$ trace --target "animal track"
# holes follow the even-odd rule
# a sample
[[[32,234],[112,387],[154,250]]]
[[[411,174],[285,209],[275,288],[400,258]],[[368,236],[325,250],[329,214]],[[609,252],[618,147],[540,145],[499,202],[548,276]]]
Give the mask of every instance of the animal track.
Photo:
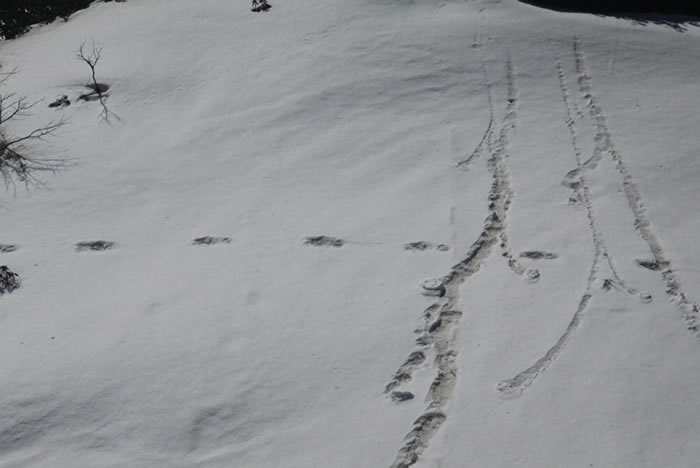
[[[540,277],[540,272],[536,269],[527,269],[515,258],[509,245],[507,234],[506,234],[505,229],[499,236],[500,242],[500,246],[502,250],[502,255],[507,261],[509,268],[518,275],[527,279],[532,283],[537,282]]]
[[[401,365],[385,388],[385,393],[388,393],[401,384],[408,381],[412,378],[411,374],[413,369],[423,364],[426,358],[425,354],[422,350],[418,350],[411,353],[404,363]]]
[[[446,288],[441,279],[429,279],[421,282],[421,294],[428,296],[434,296],[443,297],[446,293]]]
[[[222,244],[230,244],[232,240],[228,237],[221,237],[206,236],[193,239],[192,244],[200,246],[207,245],[207,246],[211,245]]]
[[[341,247],[347,244],[366,246],[381,246],[386,244],[382,242],[364,241],[353,241],[331,236],[322,235],[318,236],[309,236],[304,239],[304,244],[320,247]],[[430,250],[434,250],[440,252],[446,252],[450,250],[449,246],[445,244],[436,244],[424,241],[417,241],[404,244],[402,249],[412,252],[421,252]]]
[[[61,95],[54,101],[49,104],[48,107],[51,108],[67,107],[71,105],[71,103],[67,95]]]
[[[0,266],[0,296],[6,293],[11,293],[15,290],[19,288],[21,284],[18,274],[9,269],[10,268],[5,265]]]
[[[416,241],[418,242],[413,242],[405,244],[404,247],[405,250],[414,251],[423,251],[430,250],[434,249],[441,252],[445,252],[449,251],[450,247],[444,244],[439,244],[435,245],[431,243],[423,241]]]
[[[557,62],[557,69],[566,118],[565,122],[569,130],[573,152],[577,165],[577,169],[568,173],[566,178],[567,184],[575,193],[575,198],[581,201],[586,208],[594,247],[594,256],[582,297],[567,328],[554,345],[539,359],[532,365],[512,378],[499,382],[497,388],[501,393],[514,396],[523,391],[557,357],[568,341],[571,333],[578,327],[583,313],[591,299],[593,286],[604,249],[602,237],[597,221],[594,215],[589,189],[586,180],[584,171],[580,170],[583,166],[582,158],[572,112],[571,98],[565,75],[561,64]]]
[[[17,245],[9,244],[0,244],[0,253],[10,253],[15,251],[19,248]]]
[[[334,247],[338,248],[343,246],[346,242],[342,239],[329,236],[321,235],[319,236],[314,236],[306,237],[304,243],[308,245],[323,247]]]
[[[524,251],[519,254],[520,258],[525,258],[535,260],[550,260],[557,259],[558,255],[554,253],[539,251]]]
[[[414,398],[414,394],[410,392],[393,391],[395,392],[391,392],[390,397],[392,401],[397,402],[402,402],[411,400]]]
[[[487,95],[489,111],[489,121],[486,129],[480,141],[472,153],[465,159],[457,163],[457,167],[467,171],[472,163],[479,159],[484,150],[484,145],[488,143],[493,133],[494,117],[494,111],[492,91],[485,62],[482,57],[482,71]]]
[[[640,266],[649,270],[653,271],[657,271],[661,268],[660,267],[658,263],[655,259],[635,259],[636,263]]]
[[[512,197],[507,163],[510,132],[517,126],[516,106],[518,101],[513,64],[509,56],[506,67],[508,95],[502,125],[496,137],[491,123],[485,136],[478,145],[475,154],[481,151],[489,151],[488,166],[492,175],[492,182],[488,196],[488,212],[483,229],[463,260],[453,266],[447,275],[441,278],[426,281],[422,284],[423,294],[440,297],[423,312],[424,326],[416,340],[417,350],[400,366],[385,389],[387,394],[411,379],[416,365],[411,357],[419,355],[425,359],[425,353],[430,350],[434,352],[434,363],[436,374],[428,390],[428,403],[424,412],[414,423],[390,468],[406,468],[415,464],[433,436],[447,417],[444,411],[453,394],[457,376],[456,352],[454,338],[462,312],[456,309],[460,299],[459,287],[480,269],[499,240],[507,246],[507,238],[501,235],[505,232],[507,214]],[[488,74],[484,64],[484,75],[489,91]]]
[[[99,240],[97,241],[85,241],[79,242],[75,244],[75,248],[77,252],[92,251],[104,251],[113,249],[118,245],[114,242],[110,241]]]
[[[603,279],[602,290],[616,290],[638,298],[643,303],[651,302],[652,296],[648,292],[640,291],[628,285],[617,270],[596,216],[586,174],[597,167],[599,162],[606,154],[611,156],[623,178],[623,189],[635,218],[635,227],[647,242],[654,256],[654,261],[638,261],[639,265],[654,270],[666,265],[664,276],[667,283],[667,293],[680,303],[690,329],[697,332],[697,306],[687,300],[673,271],[650,227],[636,185],[627,171],[622,157],[615,148],[602,109],[593,93],[590,75],[585,64],[585,59],[577,38],[573,45],[573,52],[580,91],[586,103],[595,131],[593,155],[586,161],[582,160],[575,123],[575,115],[578,111],[571,97],[565,74],[561,62],[557,62],[557,71],[565,113],[565,122],[568,129],[577,167],[566,175],[564,183],[576,193],[570,198],[581,202],[586,210],[594,248],[594,257],[581,299],[576,310],[565,331],[551,348],[532,365],[512,378],[500,382],[496,388],[504,394],[517,395],[533,382],[559,355],[580,323],[594,293],[593,285],[600,274],[602,264],[606,265],[611,277]]]
[[[616,148],[609,129],[605,115],[597,97],[593,92],[591,75],[587,68],[583,51],[577,38],[573,45],[574,55],[579,76],[579,88],[586,101],[589,114],[593,122],[596,146],[602,152],[610,156],[622,180],[623,191],[627,200],[629,208],[634,217],[634,227],[641,237],[648,245],[661,276],[666,286],[666,293],[669,297],[680,309],[682,318],[685,322],[688,329],[700,339],[700,311],[696,303],[689,299],[682,286],[680,279],[654,231],[637,184],[628,169],[623,156]]]

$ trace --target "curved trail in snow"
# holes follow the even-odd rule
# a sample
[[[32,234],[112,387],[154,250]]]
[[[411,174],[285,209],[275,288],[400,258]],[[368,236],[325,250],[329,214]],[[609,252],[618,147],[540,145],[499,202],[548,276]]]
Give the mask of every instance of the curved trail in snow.
[[[551,348],[531,366],[509,379],[500,382],[497,387],[499,391],[506,395],[515,396],[521,393],[540,373],[544,371],[561,352],[569,340],[572,333],[577,329],[593,295],[593,286],[598,276],[601,261],[603,257],[607,257],[607,247],[593,210],[593,206],[589,187],[585,173],[586,165],[583,161],[575,127],[574,109],[567,82],[561,63],[557,63],[557,68],[559,80],[566,116],[565,122],[569,130],[571,142],[577,166],[574,170],[569,172],[565,181],[582,201],[586,209],[593,243],[593,257],[582,296],[574,313],[565,331]]]
[[[492,86],[489,79],[485,62],[482,59],[482,72],[488,99],[489,114],[489,121],[486,129],[480,141],[476,147],[468,157],[460,161],[456,165],[457,167],[464,170],[468,170],[471,164],[480,158],[484,150],[484,146],[490,144],[490,139],[493,133],[493,126],[495,118],[494,113],[493,99]],[[473,47],[477,47],[480,45],[476,41]]]
[[[689,299],[671,262],[668,258],[660,240],[654,231],[637,184],[629,171],[623,155],[616,148],[608,126],[606,118],[598,98],[594,93],[591,74],[587,67],[583,50],[577,38],[573,45],[573,50],[579,82],[579,88],[585,100],[596,134],[595,139],[596,145],[603,152],[611,157],[619,174],[622,178],[622,187],[635,220],[634,225],[638,233],[647,244],[655,260],[666,287],[666,293],[672,301],[680,308],[682,317],[688,329],[700,338],[700,312],[696,303]]]
[[[576,310],[565,331],[551,348],[531,366],[509,379],[500,382],[496,388],[505,395],[517,396],[535,380],[559,355],[577,328],[594,293],[593,286],[599,276],[601,265],[606,265],[610,276],[603,281],[603,289],[614,288],[631,296],[636,296],[643,302],[651,302],[650,295],[631,286],[623,279],[615,265],[596,216],[586,173],[597,168],[604,155],[610,156],[622,178],[623,191],[635,220],[634,225],[636,230],[647,244],[653,256],[655,269],[660,270],[662,278],[666,285],[666,294],[679,308],[688,329],[698,335],[700,329],[698,306],[688,298],[674,269],[653,229],[636,183],[630,174],[622,155],[616,149],[601,106],[593,90],[590,73],[586,65],[584,53],[577,38],[573,44],[573,53],[579,89],[593,124],[595,145],[593,154],[586,162],[582,159],[575,117],[583,118],[571,96],[562,64],[557,62],[557,70],[566,117],[565,122],[570,134],[573,152],[578,166],[567,174],[564,183],[574,190],[578,199],[582,200],[587,213],[594,249],[594,256],[582,297]]]
[[[405,468],[414,465],[446,418],[446,407],[453,395],[457,374],[455,339],[456,327],[463,312],[457,310],[460,299],[459,287],[469,278],[477,272],[491,254],[496,243],[506,241],[502,237],[506,227],[506,219],[512,196],[507,162],[510,131],[516,128],[517,120],[516,108],[518,100],[513,63],[509,57],[507,63],[507,78],[508,94],[503,121],[498,136],[494,135],[492,125],[476,149],[488,143],[490,155],[488,165],[492,175],[492,182],[488,197],[488,214],[479,237],[471,246],[464,259],[452,267],[449,273],[440,279],[433,289],[440,292],[441,297],[424,311],[425,325],[416,342],[417,348],[398,369],[385,389],[388,394],[402,393],[393,391],[411,379],[412,370],[426,361],[426,353],[433,352],[436,374],[428,391],[428,403],[426,409],[414,422],[390,468]],[[489,98],[490,109],[493,116],[492,102]]]

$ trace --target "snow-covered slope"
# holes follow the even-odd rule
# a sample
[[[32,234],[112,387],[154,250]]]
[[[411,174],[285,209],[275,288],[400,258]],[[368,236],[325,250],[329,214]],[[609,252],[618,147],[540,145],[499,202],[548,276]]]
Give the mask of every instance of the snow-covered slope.
[[[242,0],[133,0],[99,5],[0,46],[2,63],[21,68],[5,87],[33,100],[82,94],[89,70],[74,58],[80,43],[95,39],[103,48],[97,79],[110,85],[109,106],[122,120],[100,123],[97,102],[77,102],[61,111],[38,105],[33,115],[7,130],[22,133],[63,114],[69,123],[37,152],[55,152],[75,164],[47,181],[50,189],[5,193],[0,220],[0,243],[20,246],[0,259],[22,276],[22,288],[0,299],[0,466],[73,467],[451,467],[694,467],[700,455],[700,345],[696,326],[700,255],[698,229],[700,28],[689,26],[685,34],[664,26],[542,10],[513,1],[304,0],[274,3],[269,14],[253,14]],[[76,250],[76,243],[102,240],[117,243],[107,251]],[[343,239],[341,247],[304,244],[307,235]],[[420,283],[428,279],[444,296],[425,296]],[[228,238],[209,245],[192,245],[202,236]]]

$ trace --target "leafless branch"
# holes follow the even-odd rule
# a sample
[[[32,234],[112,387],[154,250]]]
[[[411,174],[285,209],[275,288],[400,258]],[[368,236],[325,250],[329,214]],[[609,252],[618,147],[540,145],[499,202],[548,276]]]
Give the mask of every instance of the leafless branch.
[[[28,149],[23,146],[10,148],[6,147],[0,157],[0,174],[7,188],[14,187],[18,182],[27,186],[46,187],[44,182],[38,178],[38,174],[45,172],[55,173],[68,166],[68,162],[59,158],[41,158],[29,156]]]
[[[18,100],[10,103],[5,108],[5,97],[0,94],[0,123],[4,120],[10,120],[18,116],[25,115],[24,111],[28,109],[28,107],[22,98]],[[8,98],[12,98],[12,94],[6,97]],[[9,114],[4,115],[8,110]]]
[[[107,108],[106,100],[108,96],[107,90],[110,88],[106,85],[98,82],[96,78],[96,67],[101,57],[102,49],[93,39],[90,50],[86,50],[86,45],[84,41],[80,46],[77,54],[77,58],[89,66],[91,73],[91,81],[85,86],[92,90],[91,92],[80,96],[79,98],[87,101],[94,100],[95,95],[102,106],[101,119],[109,123],[111,117],[120,120],[119,116]]]
[[[17,67],[16,67],[11,70],[6,72],[0,71],[0,85],[3,85],[9,78],[17,73],[18,69]]]
[[[54,135],[56,130],[65,124],[65,120],[63,119],[56,122],[50,122],[43,127],[33,130],[27,135],[10,140],[4,143],[5,148],[11,148],[29,140],[43,140],[45,137]]]
[[[54,135],[57,130],[65,124],[65,119],[53,121],[24,135],[16,136],[8,136],[6,127],[9,122],[28,115],[28,111],[37,103],[30,103],[23,97],[15,98],[13,94],[4,94],[0,93],[0,174],[7,187],[14,186],[17,181],[28,186],[44,186],[43,182],[37,178],[37,174],[43,172],[55,172],[67,166],[67,162],[60,158],[50,158],[33,156],[33,149],[29,147],[31,143],[43,140],[47,137]],[[7,81],[7,77],[15,73],[17,69],[1,74],[0,85]]]
[[[29,110],[37,103],[28,103],[25,97],[15,98],[15,93],[4,95],[0,91],[0,125],[15,118],[27,116]]]
[[[78,59],[84,62],[90,67],[92,76],[92,82],[95,86],[95,90],[100,96],[101,92],[99,90],[98,84],[96,78],[96,73],[95,69],[101,57],[101,52],[102,48],[93,41],[91,51],[86,53],[85,49],[86,45],[84,41],[80,46],[79,50],[77,55]]]

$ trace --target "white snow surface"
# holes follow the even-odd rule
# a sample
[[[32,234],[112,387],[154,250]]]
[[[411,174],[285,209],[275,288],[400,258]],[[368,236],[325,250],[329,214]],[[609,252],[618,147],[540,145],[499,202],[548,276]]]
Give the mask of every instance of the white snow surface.
[[[0,259],[21,276],[22,288],[0,297],[0,467],[451,467],[697,467],[700,456],[700,345],[696,323],[700,262],[698,201],[700,197],[700,29],[544,10],[514,1],[273,0],[270,12],[255,14],[243,0],[129,0],[125,3],[102,3],[0,45],[0,58],[6,68],[20,67],[5,89],[39,102],[30,116],[5,129],[18,135],[64,115],[68,122],[54,138],[33,147],[37,155],[57,155],[73,163],[56,176],[42,175],[48,189],[9,190],[1,196],[0,242],[20,247]],[[74,55],[81,42],[95,40],[103,49],[96,76],[110,87],[107,106],[121,118],[101,123],[99,103],[77,101],[90,72]],[[391,391],[411,392],[415,398],[395,403],[384,390],[400,367],[406,374]],[[76,242],[115,241],[110,251],[76,251]],[[341,247],[305,244],[307,235],[342,238]],[[46,104],[64,93],[74,104],[60,111]],[[229,243],[192,245],[201,236],[229,237]],[[519,257],[525,251],[553,253],[549,259]],[[637,259],[658,260],[658,271],[638,266]],[[419,351],[426,359],[404,364],[408,356]],[[425,250],[403,247],[421,240]]]

